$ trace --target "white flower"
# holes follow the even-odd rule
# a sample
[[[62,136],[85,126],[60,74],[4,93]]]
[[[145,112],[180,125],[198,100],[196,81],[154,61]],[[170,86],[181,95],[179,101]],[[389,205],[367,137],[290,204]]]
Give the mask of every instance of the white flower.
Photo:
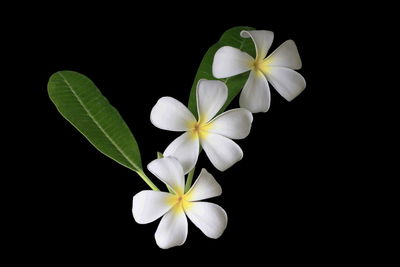
[[[270,92],[268,82],[287,100],[291,101],[305,89],[306,85],[305,80],[298,72],[294,71],[300,69],[302,65],[300,57],[296,46],[293,40],[288,40],[281,45],[267,57],[266,56],[273,41],[274,34],[270,31],[256,30],[252,31],[241,31],[241,37],[246,38],[251,37],[255,45],[256,51],[256,59],[252,58],[250,55],[235,48],[228,46],[221,47],[215,54],[212,69],[214,77],[219,78],[227,78],[251,70],[249,77],[241,93],[239,101],[241,107],[248,109],[253,113],[269,111],[270,103]]]
[[[142,191],[135,195],[133,199],[133,206],[132,210],[135,221],[140,224],[146,224],[154,221],[163,216],[156,231],[155,236],[156,242],[159,247],[165,249],[181,245],[185,242],[188,231],[188,224],[186,216],[208,237],[216,239],[221,236],[227,225],[227,216],[225,211],[219,206],[215,204],[207,202],[198,202],[198,201],[218,196],[222,193],[222,189],[210,173],[203,168],[198,178],[188,192],[184,194],[184,175],[183,170],[179,162],[174,158],[169,157],[167,158],[157,159],[148,164],[148,170],[173,190],[173,194],[164,192],[149,190]]]
[[[172,131],[185,132],[171,143],[164,152],[164,156],[172,156],[178,159],[186,173],[193,169],[198,159],[200,143],[205,151],[209,159],[218,170],[223,171],[230,167],[244,156],[240,147],[230,139],[240,139],[244,138],[249,134],[253,118],[251,113],[245,109],[232,109],[221,114],[213,119],[213,118],[225,103],[228,95],[228,90],[224,82],[201,79],[198,83],[196,91],[199,119],[197,121],[194,116],[185,105],[173,98],[169,97],[162,97],[152,109],[150,117],[152,124],[159,128]]]

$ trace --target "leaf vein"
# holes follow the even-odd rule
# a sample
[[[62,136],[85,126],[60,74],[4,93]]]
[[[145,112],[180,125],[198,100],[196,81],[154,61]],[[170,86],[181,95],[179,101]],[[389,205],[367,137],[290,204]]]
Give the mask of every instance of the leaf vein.
[[[114,141],[107,132],[97,121],[94,116],[84,103],[82,101],[79,96],[65,77],[60,73],[58,73],[67,85],[69,89],[78,101],[79,103],[85,111],[90,118],[111,143],[124,158],[130,163],[133,168],[140,169],[125,153],[119,146],[119,145],[114,142]]]

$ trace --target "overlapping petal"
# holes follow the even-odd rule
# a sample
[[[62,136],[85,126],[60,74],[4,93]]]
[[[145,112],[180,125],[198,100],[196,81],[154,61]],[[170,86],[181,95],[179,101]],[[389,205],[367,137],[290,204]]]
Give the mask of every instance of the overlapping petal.
[[[242,159],[243,153],[240,147],[234,142],[230,139],[221,135],[212,133],[208,133],[207,138],[201,139],[201,143],[203,148],[207,155],[210,160],[217,169],[221,171],[224,171],[233,165],[238,161]]]
[[[179,246],[183,244],[186,240],[188,232],[188,224],[186,216],[183,211],[178,212],[171,210],[165,214],[161,220],[157,229],[155,235],[156,242],[159,247],[163,249],[167,249],[175,246]]]
[[[200,146],[198,138],[191,133],[190,132],[186,132],[174,140],[166,149],[163,153],[165,157],[170,157],[168,156],[174,157],[179,161],[182,166],[184,173],[188,173],[192,169],[193,169],[197,161],[199,153],[199,146]]]
[[[226,101],[228,96],[228,91],[227,87],[224,82],[213,80],[200,79],[198,83],[196,92],[197,104],[199,118],[201,122],[207,122],[213,118],[222,107]]]
[[[223,113],[213,119],[210,123],[212,125],[209,130],[209,132],[222,135],[229,138],[234,139],[242,139],[248,136],[252,125],[253,117],[251,113],[247,109],[239,108],[237,109],[233,109]]]
[[[215,54],[212,67],[213,76],[217,78],[225,78],[237,75],[250,70],[252,61],[255,60],[247,53],[243,52],[236,48],[228,46],[224,46],[219,49]]]
[[[256,51],[256,60],[259,59],[264,59],[268,52],[268,51],[272,44],[274,38],[274,34],[272,31],[260,30],[254,30],[250,31],[242,31],[240,35],[244,38],[252,38],[253,41],[255,45]]]
[[[225,211],[219,206],[215,204],[206,202],[193,202],[189,209],[184,210],[189,218],[207,237],[216,239],[220,237],[226,228],[227,224],[227,215]]]
[[[270,104],[270,91],[268,83],[265,77],[262,73],[256,73],[255,71],[251,71],[248,79],[241,93],[239,100],[240,107],[248,109],[251,113],[266,112],[269,110]]]
[[[188,201],[197,201],[206,199],[214,197],[221,195],[222,191],[221,187],[215,179],[207,170],[203,168],[199,176],[191,188],[187,193],[188,197]]]
[[[277,66],[290,68],[296,70],[301,69],[302,65],[301,59],[296,45],[294,41],[292,40],[288,40],[283,43],[273,52],[266,58],[266,62],[267,62],[269,66]]]
[[[182,167],[176,158],[169,157],[164,157],[166,158],[156,159],[149,163],[147,167],[150,172],[174,190],[174,192],[178,194],[183,193],[184,183],[184,175]]]
[[[156,191],[150,190],[145,190],[136,194],[133,199],[133,203],[132,208],[133,216],[136,222],[140,224],[146,224],[154,221],[162,216],[172,208],[167,204],[167,202],[169,197],[171,197],[171,194],[163,192]]]
[[[161,129],[172,131],[184,131],[188,130],[189,124],[196,121],[196,120],[192,113],[188,109],[187,107],[177,100],[171,97],[161,97],[158,101],[152,110],[150,115],[150,119],[153,125]]]
[[[283,67],[271,67],[267,75],[268,80],[278,92],[278,93],[288,101],[292,101],[296,97],[305,89],[306,85],[305,78],[297,72],[291,69]]]

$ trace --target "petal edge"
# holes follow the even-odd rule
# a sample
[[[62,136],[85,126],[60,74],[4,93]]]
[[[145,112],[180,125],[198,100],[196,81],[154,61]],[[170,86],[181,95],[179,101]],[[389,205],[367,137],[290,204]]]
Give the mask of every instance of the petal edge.
[[[212,73],[215,78],[225,78],[237,75],[245,72],[250,70],[250,64],[254,59],[248,54],[236,48],[228,46],[223,46],[217,50],[214,56],[212,67]]]
[[[149,190],[143,190],[135,195],[133,198],[132,209],[133,216],[136,222],[140,224],[146,224],[152,222],[156,220],[162,216],[172,208],[167,204],[167,199],[172,195],[164,192]]]
[[[179,101],[171,97],[161,97],[152,109],[150,115],[150,120],[155,127],[165,130],[174,131],[186,131],[191,122],[195,122],[196,121],[192,113]]]
[[[190,208],[184,211],[190,219],[207,237],[215,239],[219,238],[223,233],[227,226],[228,219],[225,210],[220,207],[220,206],[213,203],[205,202],[194,202]]]

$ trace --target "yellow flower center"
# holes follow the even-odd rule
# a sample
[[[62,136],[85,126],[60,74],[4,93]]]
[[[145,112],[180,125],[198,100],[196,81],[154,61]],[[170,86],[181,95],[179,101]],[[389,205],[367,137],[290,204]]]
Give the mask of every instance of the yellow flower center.
[[[192,123],[191,124],[189,127],[190,130],[189,130],[192,136],[192,138],[204,138],[208,135],[208,131],[211,129],[212,125],[212,123],[206,122],[205,123],[201,121],[201,118],[200,120]]]
[[[250,67],[256,74],[261,75],[265,75],[269,72],[271,61],[270,59],[256,59],[250,63]]]
[[[172,196],[167,199],[167,204],[171,206],[172,206],[172,211],[175,213],[179,213],[190,208],[193,204],[187,199],[189,199],[188,194],[178,194]]]

